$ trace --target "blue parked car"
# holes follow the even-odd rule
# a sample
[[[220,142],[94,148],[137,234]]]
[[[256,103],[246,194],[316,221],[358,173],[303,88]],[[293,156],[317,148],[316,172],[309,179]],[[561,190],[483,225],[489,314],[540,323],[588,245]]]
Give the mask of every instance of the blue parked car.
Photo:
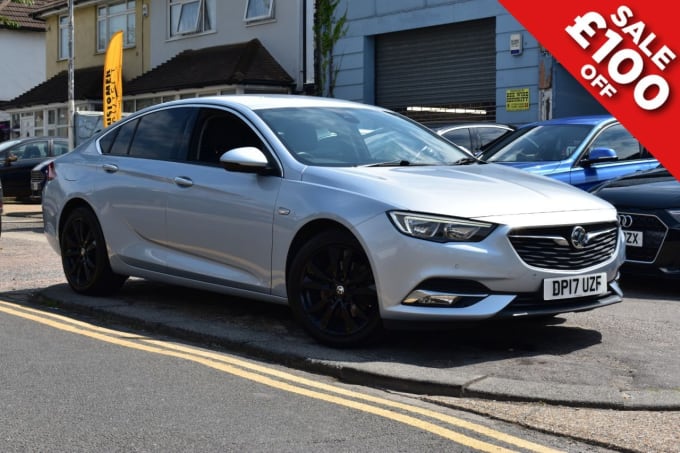
[[[638,140],[634,137],[612,115],[595,115],[555,119],[527,124],[508,134],[488,148],[479,156],[482,160],[511,166],[554,178],[586,190],[604,181],[637,171],[655,168],[660,164],[644,147]]]

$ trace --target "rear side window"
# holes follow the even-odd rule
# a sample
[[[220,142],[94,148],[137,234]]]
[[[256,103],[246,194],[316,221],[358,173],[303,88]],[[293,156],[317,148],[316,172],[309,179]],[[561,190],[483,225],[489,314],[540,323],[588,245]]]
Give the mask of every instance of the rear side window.
[[[459,129],[455,129],[444,134],[444,137],[453,142],[459,145],[464,147],[469,150],[472,150],[473,148],[469,130],[466,128]]]
[[[66,153],[69,151],[68,144],[59,142],[54,142],[53,147],[53,154],[54,156],[58,156]]]
[[[507,132],[508,130],[498,127],[481,127],[477,129],[479,134],[480,140],[480,145],[482,146],[491,142]]]
[[[134,120],[124,124],[120,127],[118,129],[115,134],[107,134],[113,137],[113,141],[110,146],[108,152],[113,155],[127,155],[134,132],[138,123],[138,120]],[[101,152],[105,152],[103,148]],[[102,143],[100,140],[100,147]]]
[[[192,122],[196,109],[190,108],[171,108],[147,114],[141,117],[133,138],[129,152],[130,156],[150,159],[174,161],[186,159],[188,148],[189,126]],[[117,143],[120,138],[120,133],[116,139]]]

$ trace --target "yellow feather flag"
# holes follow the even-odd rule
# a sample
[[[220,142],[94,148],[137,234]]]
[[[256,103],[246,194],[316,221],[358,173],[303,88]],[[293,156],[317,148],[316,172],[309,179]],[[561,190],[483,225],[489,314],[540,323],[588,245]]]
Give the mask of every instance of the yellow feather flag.
[[[103,126],[107,127],[122,117],[122,100],[123,96],[122,89],[122,59],[123,37],[123,31],[117,31],[111,38],[108,45],[105,58],[103,81]]]

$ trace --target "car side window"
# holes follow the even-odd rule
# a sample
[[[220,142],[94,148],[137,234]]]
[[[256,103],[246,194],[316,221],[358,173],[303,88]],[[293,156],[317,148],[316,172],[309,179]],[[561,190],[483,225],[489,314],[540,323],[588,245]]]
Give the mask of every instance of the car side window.
[[[202,109],[196,124],[192,150],[189,160],[212,164],[217,164],[221,155],[230,150],[236,148],[250,146],[264,149],[262,142],[252,128],[234,114],[225,111],[214,109]]]
[[[65,154],[69,151],[68,144],[63,143],[59,142],[54,142],[53,145],[53,156],[58,156],[64,154]]]
[[[633,160],[643,158],[643,149],[640,143],[620,124],[616,124],[601,132],[599,136],[594,140],[590,147],[592,149],[601,147],[613,149],[616,153],[619,160]]]
[[[466,127],[461,129],[455,129],[451,131],[444,133],[444,137],[450,141],[464,147],[469,150],[473,150],[473,146],[469,130]]]
[[[150,159],[172,161],[185,160],[188,150],[189,126],[192,122],[196,109],[186,107],[184,108],[170,108],[150,113],[141,117],[132,139],[129,152],[129,156]],[[118,142],[121,138],[119,134],[115,141]]]
[[[498,127],[481,127],[477,129],[480,139],[480,145],[482,146],[496,139],[508,131],[502,128]]]
[[[120,126],[114,131],[104,136],[99,143],[103,153],[107,153],[113,155],[127,155],[131,141],[138,123],[138,120],[134,120],[125,123]]]
[[[42,158],[48,156],[47,151],[48,147],[47,145],[47,141],[39,141],[20,145],[14,148],[10,151],[17,156],[17,160],[27,159]]]

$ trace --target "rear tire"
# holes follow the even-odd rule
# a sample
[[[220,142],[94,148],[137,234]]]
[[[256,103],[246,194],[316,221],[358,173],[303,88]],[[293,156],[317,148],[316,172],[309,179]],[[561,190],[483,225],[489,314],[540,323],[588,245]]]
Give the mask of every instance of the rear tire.
[[[329,230],[314,237],[304,245],[293,259],[288,280],[288,298],[290,306],[295,316],[309,334],[320,342],[335,347],[350,347],[362,345],[376,339],[382,330],[377,291],[372,271],[367,257],[358,241],[348,232],[341,230]]]
[[[111,294],[119,289],[128,277],[116,274],[111,269],[104,237],[99,223],[95,215],[89,208],[79,207],[70,212],[64,224],[60,237],[60,246],[63,270],[67,280],[72,289],[79,293],[89,295],[104,295]]]

